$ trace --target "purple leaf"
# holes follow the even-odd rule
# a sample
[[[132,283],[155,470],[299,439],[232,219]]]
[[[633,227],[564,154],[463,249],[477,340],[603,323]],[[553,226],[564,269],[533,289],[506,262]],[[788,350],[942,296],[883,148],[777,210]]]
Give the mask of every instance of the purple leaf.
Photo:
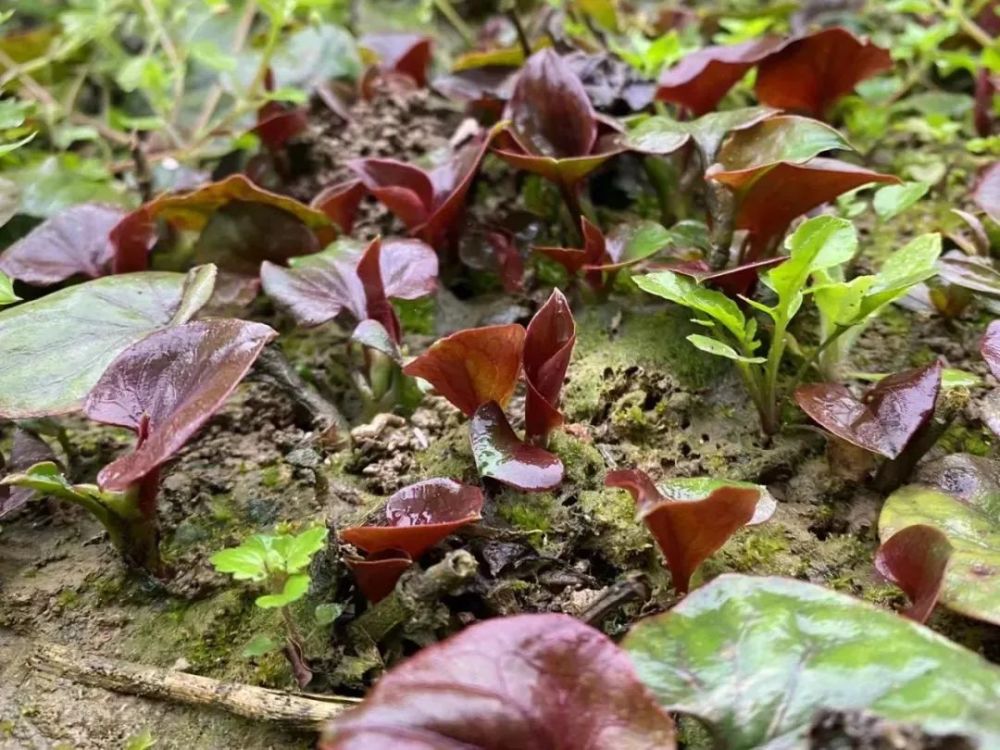
[[[941,383],[942,363],[937,360],[931,364],[902,372],[886,377],[866,392],[861,400],[856,399],[845,386],[835,383],[811,384],[799,387],[795,392],[795,401],[810,417],[834,435],[856,446],[891,459],[897,457],[916,433],[933,415]]]
[[[171,458],[218,409],[248,371],[264,346],[277,335],[269,326],[257,323],[228,319],[206,319],[158,331],[121,353],[108,368],[90,393],[84,406],[85,413],[95,421],[130,428],[140,436],[136,450],[107,465],[97,478],[104,490],[123,490]]]
[[[980,345],[980,351],[990,371],[994,377],[1000,380],[1000,320],[996,320],[989,324]]]
[[[558,408],[559,396],[576,340],[576,325],[568,302],[560,290],[555,289],[547,301],[534,316],[527,327],[526,332],[523,362],[527,390],[525,402],[526,437],[530,440],[544,443],[549,433],[563,424],[563,417]]]
[[[905,528],[895,533],[878,548],[875,558],[875,568],[884,577],[899,586],[909,597],[911,605],[900,613],[918,622],[925,622],[933,610],[941,593],[949,560],[954,549],[944,532],[933,526],[917,524]]]
[[[978,179],[972,193],[972,198],[976,205],[994,221],[1000,223],[1000,160],[992,164],[984,170]]]
[[[320,743],[321,750],[370,750],[378,747],[399,750],[609,750],[673,750],[675,746],[673,722],[638,679],[627,655],[602,633],[564,614],[537,614],[501,618],[475,625],[437,645],[427,647],[381,678],[364,703],[329,726]]]
[[[553,454],[537,446],[526,444],[516,436],[501,408],[496,402],[491,401],[479,407],[474,414],[470,427],[472,451],[480,476],[491,478],[518,489],[529,492],[549,490],[557,486],[562,482],[564,470],[561,461]]]

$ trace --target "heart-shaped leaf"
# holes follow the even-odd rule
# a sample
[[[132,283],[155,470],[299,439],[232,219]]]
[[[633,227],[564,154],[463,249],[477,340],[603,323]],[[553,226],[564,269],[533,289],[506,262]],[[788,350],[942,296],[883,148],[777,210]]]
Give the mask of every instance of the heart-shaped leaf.
[[[795,392],[795,401],[810,417],[835,436],[861,448],[891,459],[898,456],[916,433],[933,415],[940,387],[943,367],[939,359],[928,365],[904,371],[884,378],[866,392],[861,400],[856,399],[846,387],[837,383],[810,384],[799,387]]]
[[[995,222],[1000,223],[1000,160],[992,164],[983,171],[976,183],[972,193],[972,198],[976,205]]]
[[[645,473],[639,470],[618,470],[607,473],[604,486],[625,489],[634,497],[638,512],[666,558],[675,589],[681,594],[688,593],[690,580],[698,566],[725,544],[732,534],[744,526],[765,522],[773,513],[777,505],[772,496],[760,485],[703,478],[670,480],[661,491]]]
[[[571,617],[559,614],[538,614],[500,618],[474,625],[441,643],[424,649],[381,678],[361,707],[331,723],[320,742],[321,750],[365,750],[371,748],[462,748],[466,750],[674,750],[674,725],[636,678],[628,659],[605,635]]]
[[[122,352],[106,370],[87,397],[84,410],[92,420],[133,429],[140,437],[136,450],[106,466],[99,474],[98,481],[102,489],[123,490],[171,458],[218,409],[248,371],[264,346],[278,334],[264,324],[228,319],[207,319],[173,327],[154,333]]]
[[[634,627],[623,643],[642,681],[651,688],[666,709],[696,716],[709,726],[716,746],[730,750],[810,748],[809,725],[820,708],[838,711],[867,710],[891,720],[913,723],[932,735],[956,734],[969,737],[982,749],[1000,744],[1000,670],[975,654],[909,620],[850,597],[810,583],[782,578],[723,575],[692,593],[668,613],[644,620]]]
[[[924,546],[916,547],[912,552],[916,559],[910,566],[923,566],[929,570],[926,574],[916,569],[911,575],[922,580],[919,584],[907,581],[905,568],[891,577],[915,600],[916,585],[932,588],[933,580],[924,583],[923,578],[932,579],[938,565],[943,567],[943,581],[939,583],[941,604],[965,615],[1000,625],[1000,504],[996,493],[949,494],[934,488],[914,485],[898,489],[884,503],[879,520],[879,536],[887,547],[900,535],[916,533],[909,530],[930,527],[943,536],[950,547],[950,556],[946,555],[940,542],[927,547],[928,539],[921,540]]]
[[[528,440],[544,443],[549,433],[561,425],[564,419],[558,408],[559,396],[576,340],[576,326],[569,304],[562,292],[555,288],[547,301],[534,316],[527,327],[524,348],[524,371],[527,388],[525,403],[525,432]]]
[[[110,232],[120,221],[126,212],[122,208],[91,203],[86,203],[71,207],[48,219],[12,245],[0,255],[0,269],[11,277],[28,284],[43,286],[55,284],[77,275],[94,278],[107,274],[114,252],[109,236]]]
[[[435,191],[429,176],[424,170],[397,160],[372,158],[348,161],[346,166],[356,174],[367,190],[381,202],[412,231],[427,221],[434,205]]]
[[[491,478],[520,490],[530,492],[549,490],[562,483],[564,468],[559,458],[540,447],[524,443],[515,434],[501,408],[494,400],[479,407],[473,416],[470,426],[470,435],[473,454],[480,477]]]
[[[656,99],[677,103],[698,116],[713,110],[730,88],[741,79],[749,69],[781,46],[783,41],[775,37],[764,37],[729,46],[710,46],[687,55],[676,65],[661,74],[656,95]]]
[[[670,231],[657,222],[645,221],[628,221],[616,225],[604,239],[604,254],[598,262],[585,264],[584,271],[616,271],[636,264],[649,258],[672,243],[674,238]]]
[[[418,558],[426,551],[461,527],[479,520],[484,498],[479,488],[448,479],[441,478],[425,480],[403,488],[386,500],[384,524],[347,528],[340,532],[341,539],[370,554],[377,554],[400,549],[413,559]]]
[[[762,60],[758,68],[755,89],[761,103],[781,109],[802,112],[817,117],[824,117],[835,102],[843,96],[852,92],[859,82],[892,68],[892,61],[889,51],[873,44],[866,39],[859,39],[844,28],[832,27],[791,41]]]
[[[184,303],[187,276],[176,273],[150,272],[107,277],[63,289],[41,298],[0,312],[0,351],[4,352],[4,367],[0,369],[0,417],[18,419],[67,413],[80,409],[85,397],[114,358],[123,350],[157,330],[187,320],[174,318],[182,306],[190,316],[197,310]]]
[[[431,383],[440,394],[470,418],[483,403],[492,401],[505,406],[513,394],[521,368],[521,358],[524,345],[525,329],[517,323],[468,329],[457,332],[437,341],[425,352],[403,367],[404,373],[413,377],[419,377]]]
[[[882,576],[899,586],[909,597],[911,605],[900,613],[922,624],[929,617],[939,597],[953,548],[945,534],[935,527],[923,524],[914,524],[898,531],[881,544],[875,555],[875,567]]]

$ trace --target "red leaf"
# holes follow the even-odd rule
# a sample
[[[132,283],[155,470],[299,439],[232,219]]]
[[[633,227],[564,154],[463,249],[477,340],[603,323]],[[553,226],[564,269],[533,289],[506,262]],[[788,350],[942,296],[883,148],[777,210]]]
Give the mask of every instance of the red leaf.
[[[0,255],[0,269],[10,277],[31,285],[44,286],[55,284],[77,275],[93,278],[107,275],[114,251],[109,235],[126,214],[121,208],[90,203],[85,203],[70,207],[40,224],[27,235],[13,244]]]
[[[472,626],[439,644],[425,648],[382,677],[361,706],[330,724],[320,742],[320,750],[370,750],[377,747],[396,750],[466,749],[479,750],[675,750],[673,721],[637,678],[629,657],[602,633],[564,614],[538,614],[500,618]]]
[[[305,109],[293,107],[277,101],[269,101],[259,108],[257,114],[257,124],[252,131],[258,136],[265,147],[272,152],[280,151],[289,140],[303,132],[308,127],[308,114]]]
[[[730,296],[735,297],[746,294],[756,283],[761,272],[786,261],[788,256],[779,256],[719,270],[713,270],[702,260],[667,263],[657,267],[692,277],[700,284],[708,283],[719,288]]]
[[[866,39],[858,39],[845,28],[833,27],[790,41],[761,61],[757,73],[755,90],[760,103],[783,109],[806,113],[818,118],[824,117],[832,105],[843,96],[852,92],[859,82],[892,68],[892,61],[888,50],[878,47]]]
[[[381,240],[377,237],[367,247],[356,267],[356,273],[362,284],[366,300],[366,316],[382,324],[394,342],[398,345],[402,340],[400,321],[386,295],[381,269]]]
[[[403,551],[391,550],[363,559],[350,557],[343,558],[345,563],[352,573],[358,588],[368,601],[376,603],[390,594],[394,589],[397,582],[404,572],[414,563]]]
[[[346,162],[346,166],[354,172],[369,191],[406,225],[408,229],[412,230],[426,222],[433,207],[434,197],[434,187],[428,175],[424,170],[396,160],[386,159],[358,159]]]
[[[925,622],[933,610],[941,591],[947,567],[953,548],[946,535],[936,527],[920,524],[904,528],[897,532],[878,548],[875,558],[875,567],[880,574],[901,588],[912,602],[901,614],[918,622]]]
[[[562,482],[564,471],[561,461],[553,454],[537,446],[526,444],[516,436],[501,408],[494,400],[480,406],[473,416],[470,428],[472,451],[480,477],[491,478],[520,490],[530,492],[552,489]]]
[[[484,498],[480,488],[441,478],[426,480],[403,488],[388,498],[385,507],[385,525],[355,527],[342,530],[340,535],[342,540],[372,555],[394,550],[400,550],[415,559],[461,527],[479,520]]]
[[[583,249],[535,246],[533,249],[558,263],[564,267],[569,275],[576,275],[584,266],[600,264],[607,256],[607,246],[605,237],[600,228],[593,224],[585,217],[581,217],[581,233],[584,239],[584,245]]]
[[[522,292],[524,288],[524,262],[519,251],[513,234],[505,230],[485,231],[485,240],[493,250],[504,291],[510,294],[516,294]]]
[[[366,193],[365,187],[360,180],[349,180],[327,187],[314,197],[309,206],[319,210],[328,216],[339,229],[342,234],[349,235],[352,231],[356,214],[359,206]]]
[[[143,437],[135,451],[107,465],[99,474],[98,481],[103,489],[123,490],[171,458],[219,408],[250,368],[264,346],[278,334],[264,324],[228,319],[207,319],[157,331],[126,350],[112,362],[88,396],[83,410],[94,421],[130,428]]]
[[[562,292],[555,288],[547,301],[538,311],[527,326],[524,351],[524,371],[527,388],[525,406],[526,439],[544,443],[549,433],[563,423],[563,417],[558,408],[559,396],[576,339],[576,327],[569,304]]]
[[[768,250],[776,239],[784,234],[792,220],[848,191],[869,183],[900,183],[897,177],[872,171],[841,161],[818,157],[802,163],[781,162],[728,171],[714,167],[708,170],[706,177],[726,185],[736,191],[738,204],[735,228],[749,230],[752,249],[747,258],[756,261]]]
[[[119,274],[137,272],[147,270],[149,266],[149,255],[157,241],[156,221],[146,207],[141,207],[121,218],[120,222],[110,231],[109,239],[113,248],[112,273]]]
[[[688,54],[675,66],[667,70],[660,76],[656,99],[673,102],[685,107],[697,116],[713,110],[730,88],[742,78],[751,67],[782,46],[783,41],[775,37],[765,37],[730,46],[713,46]]]
[[[1000,380],[1000,320],[995,320],[989,324],[980,345],[980,352],[994,377]]]
[[[518,324],[509,324],[466,329],[439,340],[426,351],[403,368],[404,374],[428,380],[443,397],[470,418],[482,404],[492,401],[505,406],[513,394],[521,368],[521,360],[526,330]]]
[[[996,222],[1000,223],[1000,161],[996,161],[984,170],[977,181],[972,194],[972,199],[980,209]]]
[[[992,74],[987,68],[982,68],[976,77],[974,92],[974,125],[978,135],[985,138],[993,134],[995,127],[995,120],[992,103],[1000,84],[1000,76]]]
[[[937,360],[931,364],[898,373],[885,378],[866,392],[861,400],[856,399],[845,386],[835,383],[810,384],[799,387],[795,392],[795,401],[810,417],[834,435],[856,446],[891,459],[897,457],[916,433],[933,415],[941,383],[942,363]]]
[[[416,34],[398,33],[365,34],[359,41],[360,45],[374,52],[379,58],[379,69],[407,75],[421,88],[427,85],[427,70],[431,61],[432,41],[429,37]]]
[[[691,578],[699,565],[720,548],[738,530],[744,526],[766,520],[774,510],[773,503],[760,502],[767,497],[760,489],[733,485],[723,485],[711,491],[707,496],[697,499],[664,497],[648,475],[639,470],[610,471],[605,478],[605,486],[625,489],[632,495],[638,507],[638,512],[666,558],[675,589],[681,594],[688,593]]]

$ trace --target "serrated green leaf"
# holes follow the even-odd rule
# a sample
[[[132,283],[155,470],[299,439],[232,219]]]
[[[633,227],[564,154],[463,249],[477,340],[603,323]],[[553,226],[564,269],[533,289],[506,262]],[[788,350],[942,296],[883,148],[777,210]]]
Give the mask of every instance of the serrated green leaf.
[[[313,555],[324,547],[328,534],[328,528],[317,526],[307,530],[291,538],[285,552],[285,568],[288,573],[297,573],[309,565]]]
[[[301,598],[307,593],[310,583],[309,575],[302,573],[291,576],[286,580],[282,592],[278,594],[263,595],[254,600],[257,606],[265,609],[283,607]]]

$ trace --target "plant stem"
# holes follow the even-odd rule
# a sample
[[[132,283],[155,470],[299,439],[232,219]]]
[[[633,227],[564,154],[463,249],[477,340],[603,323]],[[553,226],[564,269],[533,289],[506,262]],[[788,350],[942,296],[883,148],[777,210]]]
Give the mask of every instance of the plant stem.
[[[946,5],[943,0],[931,0],[932,5],[945,17],[949,17],[956,21],[965,33],[975,41],[983,48],[986,49],[992,46],[993,40],[988,33],[984,30],[972,19],[965,14],[962,9],[954,4],[950,5]]]
[[[787,330],[788,321],[783,314],[775,319],[775,326],[765,366],[765,371],[761,397],[764,410],[762,414],[762,428],[766,435],[774,435],[780,427],[780,411],[778,397],[778,375],[786,344],[785,338]]]
[[[433,0],[434,6],[445,18],[462,38],[467,46],[474,46],[476,37],[474,33],[461,17],[449,0]]]
[[[815,364],[824,350],[825,350],[834,343],[845,333],[850,330],[850,326],[839,326],[836,330],[822,342],[802,364],[796,372],[791,385],[789,391],[793,391],[801,382],[809,368]]]
[[[532,53],[531,45],[515,6],[511,8],[506,14],[508,18],[511,22],[515,29],[519,44],[526,60]]]

